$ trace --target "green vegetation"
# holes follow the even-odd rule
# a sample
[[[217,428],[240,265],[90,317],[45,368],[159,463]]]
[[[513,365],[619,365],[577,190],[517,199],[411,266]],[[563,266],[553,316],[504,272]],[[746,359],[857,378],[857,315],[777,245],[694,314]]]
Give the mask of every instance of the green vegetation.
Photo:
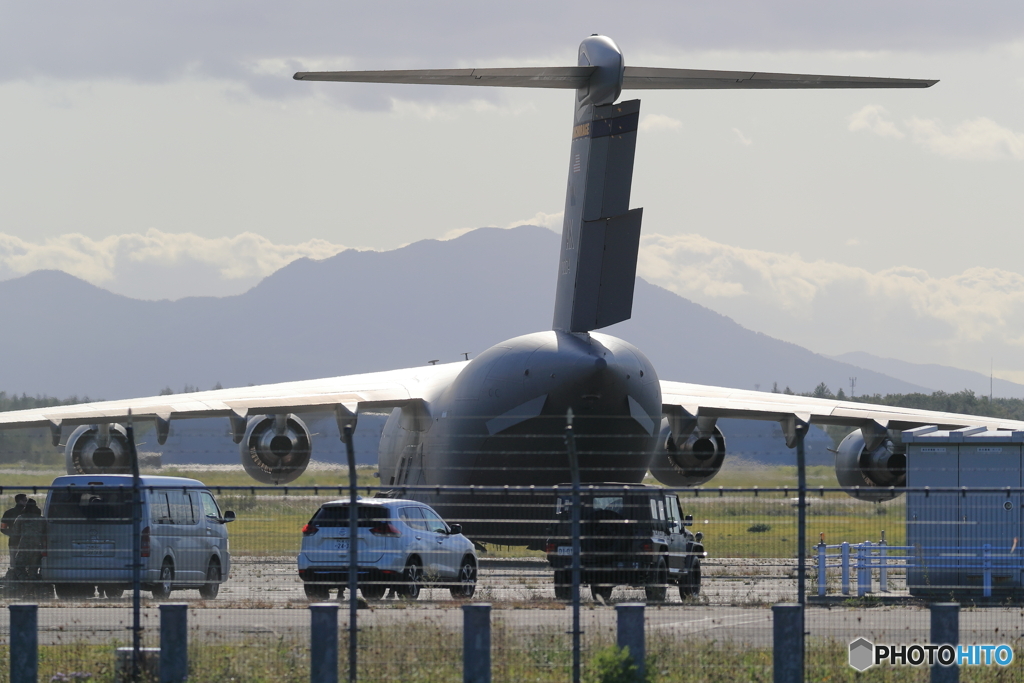
[[[359,681],[402,681],[457,682],[462,680],[461,631],[450,623],[412,613],[407,621],[383,626],[367,626],[360,628]],[[772,680],[772,649],[661,632],[648,634],[647,680],[653,682],[708,683],[767,682]],[[309,680],[308,643],[287,635],[263,637],[248,636],[235,641],[211,640],[193,632],[190,647],[190,683],[245,681],[249,683],[301,683]],[[571,677],[571,640],[562,628],[536,628],[526,632],[505,627],[498,611],[492,633],[493,679],[559,683]],[[860,674],[847,665],[848,644],[831,639],[810,638],[806,647],[806,679],[810,681],[856,682],[924,682],[930,680],[930,667],[876,666]],[[61,673],[69,680],[74,672],[92,683],[112,683],[115,645],[70,644],[40,646],[39,679],[48,682]],[[622,651],[613,646],[614,630],[587,637],[583,657],[583,672],[587,681],[627,681]],[[1019,667],[964,667],[959,675],[964,682],[984,683],[1018,679]],[[347,663],[343,641],[339,661],[339,678],[345,679]],[[8,666],[0,667],[0,683],[10,683]],[[0,644],[0,661],[7,661],[8,646]],[[1017,639],[1008,643],[1019,653],[1024,640]]]

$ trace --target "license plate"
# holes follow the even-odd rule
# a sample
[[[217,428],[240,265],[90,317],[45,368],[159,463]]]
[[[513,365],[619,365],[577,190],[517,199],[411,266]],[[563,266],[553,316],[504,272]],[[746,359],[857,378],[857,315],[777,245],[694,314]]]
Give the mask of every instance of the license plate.
[[[113,543],[90,543],[74,542],[73,546],[75,553],[80,556],[91,557],[98,557],[112,555],[113,547]]]
[[[572,546],[559,546],[556,553],[560,556],[570,556],[573,554],[573,550]]]
[[[335,549],[339,551],[349,551],[349,539],[335,539],[336,548]]]

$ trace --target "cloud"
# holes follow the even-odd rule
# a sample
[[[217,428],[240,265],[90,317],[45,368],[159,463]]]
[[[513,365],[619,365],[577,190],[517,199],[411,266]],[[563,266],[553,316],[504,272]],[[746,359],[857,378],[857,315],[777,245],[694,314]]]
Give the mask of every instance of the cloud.
[[[677,131],[681,129],[683,125],[680,120],[665,115],[657,114],[649,114],[644,117],[638,128],[643,132],[670,131]]]
[[[736,128],[732,128],[733,133],[735,134],[739,143],[746,146],[749,146],[753,144],[753,141],[745,136],[740,130]]]
[[[878,271],[826,261],[808,261],[796,253],[784,254],[728,246],[694,234],[671,236],[653,234],[642,238],[638,274],[655,283],[733,318],[750,328],[827,353],[860,350],[917,362],[939,362],[968,368],[984,365],[991,356],[1015,360],[1003,364],[1008,371],[1024,370],[1024,362],[1018,361],[1024,351],[1024,274],[979,266],[948,277],[936,277],[923,270],[903,267]]]
[[[1005,158],[1024,160],[1024,133],[1017,133],[985,117],[965,121],[951,127],[943,125],[940,120],[912,117],[904,123],[914,143],[942,157],[959,160],[996,160]],[[853,132],[867,131],[879,136],[901,139],[907,136],[893,121],[886,119],[887,111],[879,105],[867,105],[849,117],[849,130]]]
[[[60,270],[107,289],[138,298],[156,299],[198,295],[222,295],[244,291],[263,278],[299,258],[324,259],[346,248],[320,239],[292,245],[275,244],[266,238],[252,233],[243,233],[233,237],[207,238],[190,233],[167,233],[151,228],[144,234],[115,235],[97,240],[78,234],[69,234],[36,243],[0,233],[0,279],[8,279],[42,269]]]
[[[961,123],[951,128],[945,128],[939,120],[912,118],[907,123],[914,142],[941,156],[952,159],[979,160],[992,160],[1008,158],[1019,160],[1024,159],[1024,133],[1017,133],[996,123],[988,118],[981,117]]]
[[[887,113],[885,109],[878,105],[867,105],[849,117],[849,130],[854,132],[866,130],[882,137],[904,138],[905,134],[899,130],[893,122],[883,118]]]

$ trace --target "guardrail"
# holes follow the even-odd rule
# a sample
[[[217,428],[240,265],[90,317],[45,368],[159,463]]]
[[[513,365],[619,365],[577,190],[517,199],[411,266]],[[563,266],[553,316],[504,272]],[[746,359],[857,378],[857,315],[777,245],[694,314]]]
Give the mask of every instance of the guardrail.
[[[937,569],[980,570],[982,578],[982,595],[987,598],[993,595],[993,573],[1007,570],[1024,572],[1024,556],[1017,552],[1017,543],[1006,553],[997,552],[989,543],[978,547],[952,546],[921,547],[915,546],[891,546],[886,544],[884,532],[879,542],[826,544],[822,540],[817,546],[817,591],[819,598],[827,595],[827,569],[841,568],[841,595],[851,595],[851,576],[856,576],[856,593],[858,598],[873,592],[873,572],[877,569],[879,573],[879,592],[889,592],[888,577],[889,570]],[[838,556],[829,556],[828,550],[838,550]],[[891,555],[889,551],[903,551],[907,554]]]

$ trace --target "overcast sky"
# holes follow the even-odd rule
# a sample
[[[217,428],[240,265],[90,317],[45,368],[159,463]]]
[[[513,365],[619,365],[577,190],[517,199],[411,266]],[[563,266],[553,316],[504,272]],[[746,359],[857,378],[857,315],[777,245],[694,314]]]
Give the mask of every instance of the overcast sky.
[[[0,2],[0,279],[41,268],[60,268],[115,291],[143,298],[238,293],[296,257],[327,257],[346,247],[385,249],[483,226],[509,227],[526,222],[561,228],[573,100],[570,91],[408,87],[295,82],[296,70],[407,68],[574,64],[578,41],[595,31],[613,37],[631,65],[935,78],[942,82],[927,90],[625,92],[643,100],[631,205],[645,207],[641,275],[767,334],[828,354],[858,350],[911,361],[949,364],[1024,381],[1024,26],[1024,2],[866,2],[432,3],[258,2]]]

